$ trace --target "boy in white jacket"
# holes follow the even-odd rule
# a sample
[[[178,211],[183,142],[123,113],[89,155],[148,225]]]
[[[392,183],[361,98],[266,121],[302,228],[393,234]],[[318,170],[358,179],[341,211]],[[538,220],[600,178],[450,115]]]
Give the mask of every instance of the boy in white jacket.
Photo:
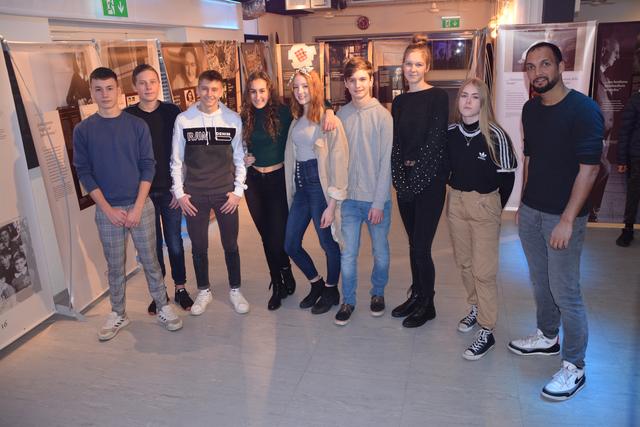
[[[192,315],[201,315],[212,300],[208,271],[208,235],[209,213],[212,208],[215,212],[225,256],[230,289],[230,299],[237,313],[243,314],[249,312],[249,304],[240,292],[241,277],[240,270],[240,260],[237,242],[239,224],[237,208],[245,188],[246,168],[243,161],[244,153],[241,139],[242,129],[240,116],[219,102],[223,92],[222,76],[217,71],[207,70],[200,74],[196,91],[201,100],[176,117],[172,146],[171,173],[173,180],[172,190],[186,217],[188,233],[192,243],[192,255],[197,285],[199,292],[191,310]]]

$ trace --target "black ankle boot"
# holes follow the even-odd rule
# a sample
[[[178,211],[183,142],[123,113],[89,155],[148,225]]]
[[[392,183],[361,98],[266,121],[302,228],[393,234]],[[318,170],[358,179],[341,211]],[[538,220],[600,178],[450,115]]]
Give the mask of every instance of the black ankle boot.
[[[272,295],[268,302],[268,310],[274,310],[278,309],[281,305],[281,300],[288,296],[286,290],[285,286],[278,274],[272,275],[272,279],[268,289],[272,289]]]
[[[417,308],[418,304],[418,297],[417,293],[413,289],[413,285],[409,289],[409,295],[407,300],[403,303],[392,310],[392,317],[398,318],[405,317],[409,315]]]
[[[433,296],[426,301],[419,299],[418,300],[419,305],[416,308],[411,314],[404,319],[402,325],[407,328],[412,328],[419,327],[423,325],[428,321],[434,319],[436,316],[435,305],[434,307]]]
[[[299,307],[305,309],[312,307],[318,300],[322,294],[324,288],[325,288],[325,281],[321,278],[315,282],[311,283],[311,288],[309,294],[300,302]]]
[[[334,305],[338,305],[340,300],[340,296],[339,291],[337,285],[330,287],[325,286],[323,290],[320,299],[316,303],[311,310],[312,314],[322,314],[328,312]]]
[[[296,282],[294,277],[292,273],[291,266],[286,268],[282,268],[280,271],[285,288],[288,295],[292,295],[295,291],[296,287]]]
[[[282,293],[286,298],[287,292],[285,288],[283,283],[272,280],[268,288],[274,290],[267,304],[267,308],[270,310],[275,310],[279,309],[282,304]]]

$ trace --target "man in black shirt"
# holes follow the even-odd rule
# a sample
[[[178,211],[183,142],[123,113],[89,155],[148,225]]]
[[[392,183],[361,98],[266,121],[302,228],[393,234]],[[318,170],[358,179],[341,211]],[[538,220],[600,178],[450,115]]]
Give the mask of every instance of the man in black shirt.
[[[537,331],[531,336],[509,342],[509,349],[519,355],[543,354],[547,355],[558,354],[560,350],[558,335],[561,322],[563,327],[562,368],[542,390],[542,396],[552,400],[565,400],[571,397],[585,385],[584,362],[588,335],[586,311],[582,299],[579,281],[579,267],[587,220],[585,203],[598,173],[604,130],[603,117],[597,104],[583,94],[567,88],[562,81],[564,64],[560,50],[552,43],[540,42],[527,51],[525,69],[533,89],[539,94],[524,105],[522,117],[524,136],[523,196],[518,215],[520,237],[530,270],[537,310]]]
[[[159,101],[160,79],[156,70],[148,64],[141,64],[136,67],[132,74],[133,85],[140,99],[138,104],[128,107],[125,111],[143,119],[149,127],[151,135],[154,155],[156,162],[156,171],[149,195],[155,207],[156,229],[156,245],[158,260],[164,277],[166,273],[163,251],[163,236],[167,246],[172,278],[175,284],[175,300],[184,310],[190,310],[193,302],[185,288],[186,274],[183,244],[181,234],[182,213],[176,200],[170,191],[172,184],[169,166],[174,122],[180,110],[176,105]],[[149,314],[156,314],[156,303],[152,301],[148,309]]]

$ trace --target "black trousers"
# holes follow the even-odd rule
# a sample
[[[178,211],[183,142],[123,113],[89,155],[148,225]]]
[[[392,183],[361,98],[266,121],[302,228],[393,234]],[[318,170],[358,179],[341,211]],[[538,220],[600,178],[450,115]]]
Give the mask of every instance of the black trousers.
[[[250,166],[247,170],[247,188],[245,194],[248,208],[251,216],[261,237],[266,258],[271,277],[280,277],[280,269],[290,268],[290,261],[284,249],[284,242],[288,211],[285,182],[284,167],[270,173],[262,173]]]
[[[209,274],[208,249],[208,231],[210,215],[210,210],[213,209],[216,216],[216,221],[219,227],[221,241],[223,247],[230,288],[239,288],[241,283],[240,259],[237,242],[239,227],[238,212],[236,208],[233,213],[225,214],[219,211],[227,200],[226,193],[207,196],[200,196],[192,195],[190,201],[197,208],[196,216],[185,215],[188,233],[192,244],[192,256],[198,290],[210,289]]]
[[[436,181],[424,190],[410,201],[405,201],[398,199],[399,212],[409,239],[411,268],[414,292],[422,299],[429,299],[434,295],[435,269],[431,253],[431,248],[444,205],[446,193],[445,181]]]
[[[640,159],[633,159],[629,162],[627,174],[627,188],[625,208],[624,219],[625,225],[628,227],[632,227],[636,220],[638,210],[638,206],[640,202]]]

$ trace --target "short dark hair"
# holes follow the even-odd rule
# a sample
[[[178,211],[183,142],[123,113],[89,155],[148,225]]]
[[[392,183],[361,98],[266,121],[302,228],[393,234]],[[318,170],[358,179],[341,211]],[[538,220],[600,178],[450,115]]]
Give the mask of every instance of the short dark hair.
[[[145,71],[151,71],[155,73],[157,78],[159,78],[159,74],[155,68],[148,64],[142,63],[144,64],[140,64],[135,67],[132,73],[132,82],[135,87],[137,77],[139,74]]]
[[[94,80],[103,80],[114,79],[118,85],[118,80],[117,76],[115,72],[109,68],[105,67],[98,67],[91,72],[90,77],[90,84]]]
[[[366,71],[370,78],[373,77],[373,67],[371,63],[367,60],[362,57],[357,56],[349,59],[344,67],[343,73],[343,77],[345,81],[349,79],[355,72],[362,70]]]
[[[558,46],[552,43],[548,42],[538,42],[529,48],[525,56],[525,63],[526,59],[531,52],[538,49],[546,47],[551,50],[558,64],[563,61],[562,53]]]
[[[217,71],[215,70],[205,70],[199,75],[198,80],[198,84],[199,86],[202,81],[203,80],[214,81],[218,81],[222,83],[223,81],[222,75]]]

